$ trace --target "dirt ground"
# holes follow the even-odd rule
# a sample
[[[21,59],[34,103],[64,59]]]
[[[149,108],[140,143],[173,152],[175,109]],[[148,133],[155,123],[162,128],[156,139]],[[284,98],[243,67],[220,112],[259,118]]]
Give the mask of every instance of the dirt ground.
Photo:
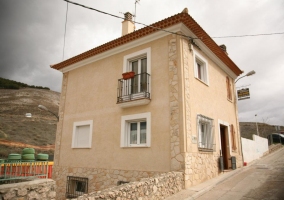
[[[32,148],[40,150],[54,150],[55,146],[55,145],[39,146],[31,145],[19,142],[4,140],[5,139],[0,139],[0,145],[2,145],[12,147],[27,148]]]

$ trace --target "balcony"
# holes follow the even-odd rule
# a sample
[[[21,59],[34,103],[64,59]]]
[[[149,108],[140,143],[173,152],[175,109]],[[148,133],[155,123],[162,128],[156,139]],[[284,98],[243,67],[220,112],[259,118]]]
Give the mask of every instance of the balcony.
[[[132,78],[126,79],[118,79],[117,98],[117,104],[118,104],[123,108],[125,108],[135,106],[145,105],[149,103],[150,101],[150,75],[147,73],[140,73],[142,74],[137,74]]]

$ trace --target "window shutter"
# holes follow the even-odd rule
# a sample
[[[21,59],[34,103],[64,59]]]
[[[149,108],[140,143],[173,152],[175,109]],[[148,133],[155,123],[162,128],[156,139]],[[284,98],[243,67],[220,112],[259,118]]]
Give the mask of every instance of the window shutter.
[[[231,136],[232,150],[236,150],[237,149],[236,145],[236,141],[234,127],[232,123],[230,127],[231,131]]]
[[[232,98],[231,85],[229,77],[227,75],[226,80],[227,94],[227,98],[231,100],[232,100]]]
[[[228,79],[229,85],[229,99],[232,100],[232,96],[231,83],[230,79]]]

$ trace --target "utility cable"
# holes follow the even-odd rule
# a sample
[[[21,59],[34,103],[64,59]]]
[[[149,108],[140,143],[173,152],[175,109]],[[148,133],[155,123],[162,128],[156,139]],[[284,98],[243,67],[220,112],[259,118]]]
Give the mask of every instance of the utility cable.
[[[263,33],[259,34],[245,35],[231,36],[221,36],[211,37],[214,38],[226,38],[241,37],[247,37],[262,36],[273,35],[277,35],[284,34],[284,32],[281,32],[277,33]]]
[[[284,32],[280,32],[278,33],[266,33],[256,34],[248,35],[230,36],[222,36],[210,37],[213,38],[225,38],[242,37],[251,37],[260,36],[277,35],[284,34]],[[177,35],[185,37],[191,39],[191,40],[196,39],[202,39],[200,38],[194,38],[190,36],[173,32],[160,28],[142,23],[135,21],[133,21],[134,25],[136,23],[142,25],[146,27],[149,27],[158,30],[166,32]],[[84,8],[96,11],[100,13],[104,14],[124,20],[124,18],[119,16],[108,13],[100,10],[83,5],[78,3],[67,0],[62,0],[65,1],[68,3],[74,4],[75,5],[80,6]]]
[[[62,0],[72,4],[76,5],[92,10],[96,11],[100,13],[104,14],[124,20],[124,17],[122,17],[115,15],[102,11],[98,10],[94,8],[89,7],[81,4],[78,4],[78,3],[67,0]],[[177,35],[189,38],[190,39],[201,39],[199,38],[193,38],[189,36],[182,34],[176,33],[169,31],[168,31],[164,29],[149,25],[146,25],[146,24],[135,21],[133,21],[134,25],[136,23],[142,25],[146,27],[148,27],[158,30],[166,32]]]

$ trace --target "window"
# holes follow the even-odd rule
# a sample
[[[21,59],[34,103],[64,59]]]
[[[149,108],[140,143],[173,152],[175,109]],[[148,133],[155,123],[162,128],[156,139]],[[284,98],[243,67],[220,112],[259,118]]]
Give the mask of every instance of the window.
[[[205,83],[206,81],[206,73],[205,64],[201,61],[198,59],[196,59],[197,71],[197,78],[199,78],[199,79],[204,81]]]
[[[91,148],[92,134],[93,120],[88,120],[90,121],[75,122],[73,126],[73,131],[72,144],[72,148]]]
[[[227,99],[232,100],[232,96],[231,83],[230,79],[227,75],[226,80],[227,94]]]
[[[138,69],[139,67],[139,70],[135,71],[137,73],[146,72],[150,74],[151,72],[151,48],[147,48],[125,56],[124,55],[123,72],[125,72]],[[136,65],[135,63],[133,62],[138,61]],[[142,63],[143,64],[141,64],[141,60],[143,60]],[[132,62],[135,65],[133,66]],[[144,66],[141,67],[141,65],[142,65]],[[138,62],[139,62],[140,62],[139,65]],[[141,70],[142,67],[142,71]]]
[[[121,147],[149,147],[150,145],[151,129],[151,114],[149,113],[143,113],[139,114],[123,116],[121,118]]]
[[[203,82],[207,84],[209,83],[208,74],[208,65],[206,59],[201,56],[201,55],[194,51],[194,65],[195,77],[197,78]]]
[[[130,70],[128,71],[134,71],[136,75],[135,77],[131,79],[131,94],[136,94],[142,92],[146,92],[147,90],[148,83],[147,79],[147,57],[143,57],[141,58],[133,60],[135,61],[130,61]]]
[[[197,118],[197,125],[198,131],[197,129],[198,135],[198,148],[201,150],[206,150],[211,151],[215,150],[214,135],[213,123],[213,119],[207,117],[202,115],[198,115]]]
[[[147,48],[137,52],[124,56],[123,65],[123,73],[129,72],[133,72],[135,73],[134,77],[127,79],[129,78],[118,79],[117,97],[117,103],[120,107],[125,108],[136,106],[146,105],[150,102],[151,96],[151,80],[150,76],[151,72],[151,48]]]
[[[71,176],[67,176],[66,193],[66,198],[73,198],[81,196],[84,194],[88,193],[88,178],[76,177]]]

